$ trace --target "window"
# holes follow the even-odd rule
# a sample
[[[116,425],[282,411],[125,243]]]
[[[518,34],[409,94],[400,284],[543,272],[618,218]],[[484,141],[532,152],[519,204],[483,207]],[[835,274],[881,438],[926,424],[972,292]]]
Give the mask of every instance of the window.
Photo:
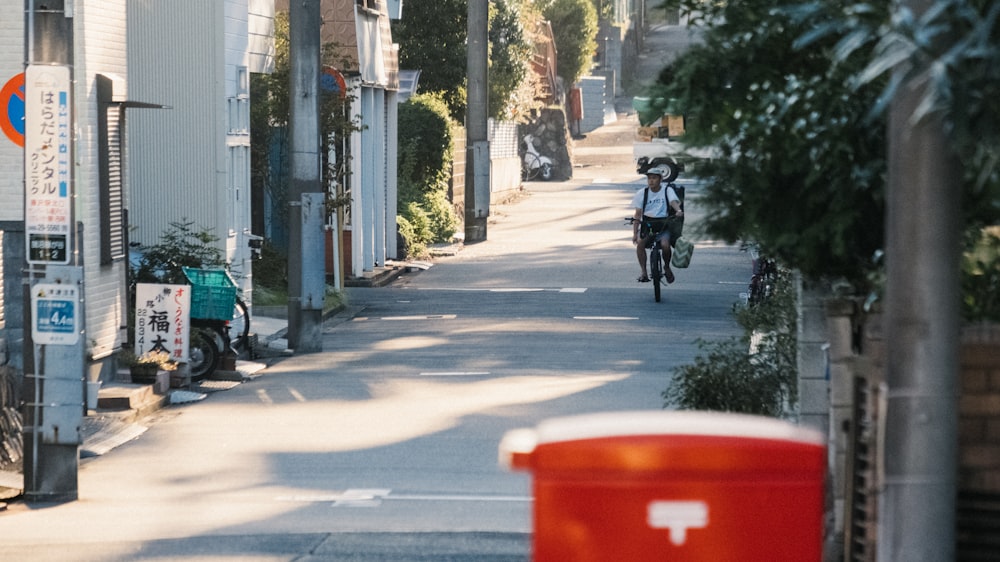
[[[100,246],[100,264],[105,265],[124,258],[126,254],[126,229],[123,172],[124,109],[121,104],[112,102],[113,84],[111,79],[103,75],[97,75],[99,179],[99,199],[100,215],[99,224]]]

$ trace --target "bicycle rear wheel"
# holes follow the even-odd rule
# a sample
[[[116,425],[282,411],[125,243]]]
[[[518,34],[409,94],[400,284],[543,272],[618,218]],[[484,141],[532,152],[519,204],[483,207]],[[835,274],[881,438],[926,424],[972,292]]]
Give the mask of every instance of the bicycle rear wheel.
[[[201,381],[216,370],[221,359],[221,349],[216,340],[216,332],[209,328],[195,328],[190,331],[189,364],[192,381]]]
[[[232,348],[238,351],[244,349],[247,344],[250,327],[250,314],[247,306],[241,299],[237,298],[235,302],[233,317],[230,323],[229,329],[230,335],[230,343]]]
[[[660,302],[661,298],[661,279],[663,275],[662,269],[661,252],[656,246],[659,243],[655,241],[654,246],[650,253],[650,263],[651,279],[654,291],[654,297],[656,302]]]

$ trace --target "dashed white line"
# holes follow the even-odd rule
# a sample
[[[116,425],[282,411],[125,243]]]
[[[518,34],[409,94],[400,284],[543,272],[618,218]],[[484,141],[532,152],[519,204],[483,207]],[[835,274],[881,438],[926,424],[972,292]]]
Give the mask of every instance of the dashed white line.
[[[419,373],[419,376],[426,376],[430,377],[435,376],[487,376],[491,374],[490,372],[480,371],[460,371],[458,372],[423,372]]]
[[[391,489],[348,489],[341,492],[337,492],[326,494],[318,494],[279,496],[275,499],[279,501],[313,503],[322,503],[331,502],[333,507],[378,507],[386,500],[405,501],[438,501],[461,502],[531,502],[534,498],[527,496],[490,495],[425,494],[406,494],[392,495]]]

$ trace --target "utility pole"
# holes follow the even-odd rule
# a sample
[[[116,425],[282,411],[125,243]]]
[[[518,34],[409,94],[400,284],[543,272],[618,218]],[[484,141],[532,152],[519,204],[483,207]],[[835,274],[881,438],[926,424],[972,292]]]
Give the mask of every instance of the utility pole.
[[[288,341],[291,348],[301,352],[322,351],[322,315],[325,295],[324,246],[325,197],[321,183],[321,169],[319,113],[320,35],[321,17],[320,0],[295,0],[289,3],[290,45],[290,159],[291,175],[288,192],[289,220],[289,254]]]
[[[74,145],[75,135],[73,88],[73,22],[72,3],[54,0],[42,4],[26,0],[25,21],[25,95],[24,194],[26,277],[24,298],[26,323],[24,353],[24,497],[29,502],[64,502],[78,499],[78,448],[82,441],[80,430],[85,409],[83,338],[84,333],[82,243],[75,221]]]
[[[468,77],[466,122],[467,136],[466,185],[465,198],[465,243],[484,242],[487,238],[487,220],[490,209],[490,161],[488,131],[488,0],[468,0],[467,73]]]
[[[958,169],[939,114],[914,117],[928,90],[925,80],[904,81],[890,107],[888,130],[889,180],[888,184],[886,247],[887,272],[885,317],[887,383],[888,387],[884,460],[885,480],[879,503],[878,561],[951,561],[955,560],[958,420],[958,380],[960,321],[961,190]],[[928,0],[903,0],[901,7],[909,7],[918,18],[932,5]],[[915,68],[922,78],[927,79],[928,68]]]

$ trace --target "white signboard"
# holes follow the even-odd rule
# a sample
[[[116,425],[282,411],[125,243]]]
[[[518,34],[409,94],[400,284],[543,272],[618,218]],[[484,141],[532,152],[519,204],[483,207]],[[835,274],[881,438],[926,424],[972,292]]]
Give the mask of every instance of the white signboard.
[[[190,285],[147,284],[139,283],[136,287],[135,352],[137,356],[150,351],[166,351],[175,362],[188,362],[188,356],[190,324]]]
[[[29,65],[25,73],[25,130],[24,134],[25,224],[28,263],[33,264],[69,264],[72,253],[72,148],[71,75],[69,66]]]
[[[80,329],[79,322],[79,290],[76,285],[39,283],[33,286],[31,293],[32,337],[35,344],[44,345],[75,345],[79,340]]]

